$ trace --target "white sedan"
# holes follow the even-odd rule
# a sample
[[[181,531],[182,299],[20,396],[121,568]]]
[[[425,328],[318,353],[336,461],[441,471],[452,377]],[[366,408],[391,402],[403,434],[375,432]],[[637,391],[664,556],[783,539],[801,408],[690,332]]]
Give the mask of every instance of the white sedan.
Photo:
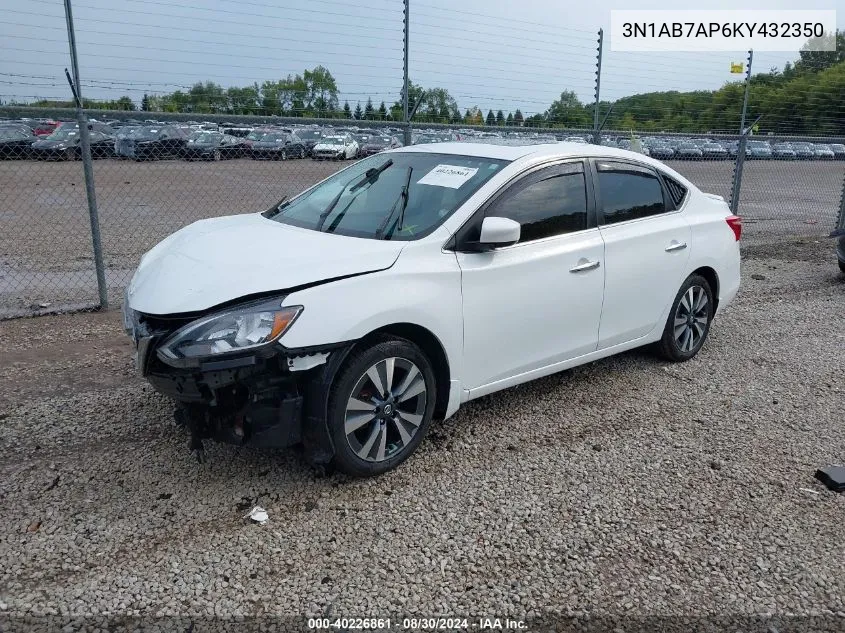
[[[136,344],[138,370],[159,390],[180,403],[178,417],[191,430],[191,446],[201,453],[204,438],[248,445],[283,446],[302,442],[310,462],[333,465],[352,475],[373,475],[395,468],[417,448],[433,418],[448,418],[468,400],[649,343],[669,361],[686,361],[702,350],[713,320],[740,288],[740,222],[720,196],[704,193],[674,170],[641,154],[600,146],[562,143],[535,147],[443,142],[391,150],[360,161],[264,213],[202,220],[171,235],[144,256],[128,289],[124,309],[125,326]]]
[[[349,159],[354,158],[358,155],[359,147],[357,142],[350,134],[334,134],[322,137],[318,143],[312,148],[312,156],[316,159]]]

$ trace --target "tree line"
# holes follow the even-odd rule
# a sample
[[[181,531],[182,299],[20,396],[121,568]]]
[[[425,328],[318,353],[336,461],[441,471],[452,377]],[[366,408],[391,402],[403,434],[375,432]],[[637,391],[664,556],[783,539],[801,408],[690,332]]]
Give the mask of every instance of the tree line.
[[[138,107],[128,96],[112,101],[85,100],[85,106],[91,108],[161,112],[292,116],[363,120],[403,121],[404,116],[402,95],[389,107],[383,100],[377,107],[370,97],[352,107],[348,100],[340,105],[338,83],[327,68],[318,66],[299,74],[248,86],[225,88],[211,81],[200,82],[187,89],[165,94],[144,94]],[[845,34],[836,32],[836,51],[802,50],[797,62],[752,75],[749,89],[748,120],[760,118],[759,131],[823,134],[845,134],[845,118],[841,109],[845,86]],[[650,92],[598,103],[599,119],[606,129],[650,131],[688,131],[736,132],[739,128],[744,90],[743,80],[727,82],[718,90]],[[462,110],[446,88],[429,88],[410,82],[408,91],[410,108],[420,102],[413,121],[494,126],[523,126],[591,129],[594,124],[595,105],[582,103],[574,91],[564,89],[545,111],[525,117],[519,107],[509,112],[488,110],[486,115],[476,106]],[[69,107],[71,103],[42,100],[32,105],[50,107]]]

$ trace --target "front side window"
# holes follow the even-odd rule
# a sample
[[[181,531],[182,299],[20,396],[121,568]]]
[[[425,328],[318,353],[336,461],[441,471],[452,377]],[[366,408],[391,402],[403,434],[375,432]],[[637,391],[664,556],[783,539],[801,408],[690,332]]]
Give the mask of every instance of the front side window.
[[[362,160],[332,176],[315,187],[264,215],[274,221],[318,231],[372,239],[413,240],[428,233],[444,222],[457,208],[509,162],[505,160],[423,152],[379,154]],[[409,182],[407,196],[402,194]]]
[[[622,163],[604,161],[596,163],[604,225],[611,224],[657,215],[666,211],[662,187],[656,175],[648,168]]]
[[[530,175],[515,185],[493,204],[486,214],[488,216],[503,217],[518,221],[521,226],[520,243],[587,229],[587,209],[586,182],[582,163],[578,162],[550,167]]]

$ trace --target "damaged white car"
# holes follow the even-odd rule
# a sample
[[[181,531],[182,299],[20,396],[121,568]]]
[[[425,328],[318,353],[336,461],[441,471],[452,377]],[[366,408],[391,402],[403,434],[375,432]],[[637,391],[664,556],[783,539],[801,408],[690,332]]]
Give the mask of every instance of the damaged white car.
[[[741,223],[720,197],[703,193],[680,174],[643,155],[601,146],[568,143],[525,147],[446,143],[390,150],[364,159],[263,213],[203,220],[178,231],[145,254],[126,294],[123,321],[137,348],[137,368],[155,388],[178,401],[177,417],[190,428],[193,449],[201,450],[204,439],[277,447],[301,443],[311,463],[330,464],[352,475],[374,475],[394,468],[416,450],[433,418],[448,418],[470,399],[639,346],[653,344],[664,358],[680,362],[696,355],[706,340],[714,316],[732,299],[739,287]]]

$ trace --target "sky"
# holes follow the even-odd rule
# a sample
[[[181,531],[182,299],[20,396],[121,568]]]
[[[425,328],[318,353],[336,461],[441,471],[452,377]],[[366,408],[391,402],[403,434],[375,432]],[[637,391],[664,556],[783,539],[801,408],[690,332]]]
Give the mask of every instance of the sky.
[[[395,102],[402,86],[402,0],[183,0],[177,5],[167,0],[72,0],[84,97],[102,99],[128,95],[138,104],[145,92],[160,94],[188,88],[197,81],[210,80],[227,87],[282,78],[322,64],[337,79],[341,103]],[[546,110],[563,90],[573,90],[584,103],[593,101],[598,28],[609,34],[611,9],[763,9],[837,9],[837,26],[845,29],[845,0],[819,0],[810,4],[781,0],[711,0],[706,3],[681,0],[624,1],[514,0],[410,0],[410,77],[417,85],[447,88],[463,110],[474,106],[507,112],[520,108],[526,116]],[[0,0],[0,100],[30,101],[39,98],[70,99],[63,68],[70,67],[63,0]],[[739,76],[730,74],[730,63],[744,60],[746,53],[627,53],[611,51],[607,37],[602,65],[601,97],[608,100],[648,91],[714,89]],[[798,58],[794,53],[757,53],[752,70],[763,72]]]

